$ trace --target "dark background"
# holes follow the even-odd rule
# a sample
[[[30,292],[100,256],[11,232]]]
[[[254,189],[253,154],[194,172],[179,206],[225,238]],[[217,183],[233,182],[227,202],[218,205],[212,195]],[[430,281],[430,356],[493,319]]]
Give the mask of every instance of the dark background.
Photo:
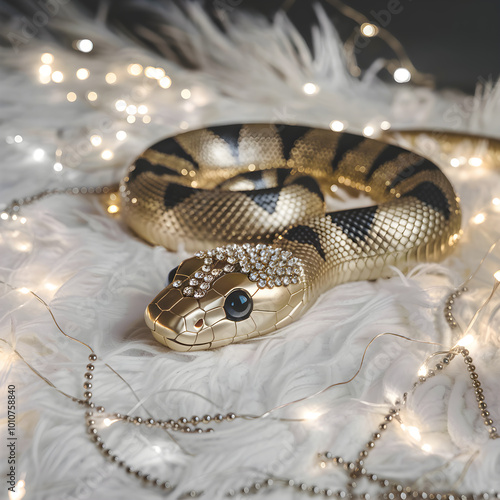
[[[381,11],[387,12],[390,5],[395,5],[398,13],[392,15],[387,28],[403,45],[412,62],[420,72],[433,74],[436,88],[455,88],[470,94],[474,92],[477,82],[496,81],[500,75],[500,0],[344,0],[344,3],[363,13],[372,22],[378,25],[377,18],[388,16]],[[155,50],[154,46],[141,37],[140,30],[141,24],[153,27],[160,22],[150,11],[151,4],[174,3],[182,10],[185,0],[69,0],[74,4],[79,5],[93,17],[98,12],[107,11],[107,23],[115,30],[129,34],[137,41]],[[217,23],[216,7],[224,3],[230,7],[226,11],[250,11],[257,12],[271,19],[278,9],[284,9],[307,41],[311,41],[311,26],[317,22],[312,0],[188,0],[201,3]],[[379,57],[393,58],[394,55],[384,42],[372,37],[369,44],[358,53],[358,62],[362,70]],[[342,14],[327,0],[318,0],[336,26],[342,39],[346,39],[357,25],[354,21]],[[3,13],[17,11],[29,11],[37,2],[33,0],[0,0]],[[390,78],[390,74],[381,72],[382,78]]]
[[[400,40],[418,71],[434,75],[437,88],[454,87],[473,94],[478,79],[497,79],[500,75],[500,1],[494,0],[399,0],[398,14],[392,15],[387,29]],[[256,11],[271,18],[278,9],[284,9],[306,39],[310,41],[310,25],[316,22],[316,17],[310,0],[244,0],[237,2],[228,5],[237,5],[236,9]],[[387,11],[390,0],[345,0],[346,4],[355,8],[376,24],[375,16],[383,10]],[[379,56],[392,57],[392,53],[382,41],[372,38],[369,45],[358,54],[358,61],[362,69]],[[344,41],[357,24],[343,15],[325,0],[319,2],[333,21]],[[112,23],[134,24],[138,19],[127,18],[126,0],[113,0],[110,19]],[[208,11],[213,11],[216,1],[198,1],[205,5]],[[98,0],[80,0],[89,8],[95,8]]]

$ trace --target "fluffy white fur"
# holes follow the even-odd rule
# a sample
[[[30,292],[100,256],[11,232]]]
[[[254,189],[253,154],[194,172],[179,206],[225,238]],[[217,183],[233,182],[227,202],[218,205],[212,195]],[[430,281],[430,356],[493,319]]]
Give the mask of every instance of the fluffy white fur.
[[[161,289],[169,270],[187,255],[150,247],[135,237],[118,219],[109,217],[93,197],[57,196],[21,210],[28,223],[0,220],[0,278],[14,286],[31,288],[48,302],[63,331],[92,346],[98,354],[93,388],[94,400],[108,411],[165,419],[233,411],[241,415],[256,415],[350,378],[357,369],[366,346],[378,333],[391,332],[452,346],[463,334],[449,331],[442,314],[444,297],[472,271],[492,242],[499,237],[500,213],[490,201],[499,194],[499,172],[465,166],[457,170],[443,164],[463,201],[464,235],[456,252],[440,265],[421,265],[405,276],[395,271],[393,279],[348,284],[329,290],[300,321],[274,335],[212,351],[188,354],[172,352],[155,342],[142,318],[147,303]],[[203,68],[190,72],[118,37],[100,24],[71,10],[70,3],[51,21],[61,32],[93,39],[96,48],[90,56],[31,38],[19,53],[2,49],[2,106],[1,137],[23,135],[22,144],[2,144],[0,199],[5,202],[49,188],[116,182],[133,157],[159,138],[209,124],[254,121],[296,122],[325,127],[334,119],[344,120],[357,133],[367,124],[390,120],[394,128],[443,128],[499,136],[499,87],[477,97],[475,108],[467,107],[464,96],[382,83],[373,72],[358,82],[345,71],[338,36],[322,11],[318,10],[320,25],[314,32],[315,57],[287,19],[279,14],[273,24],[235,10],[227,35],[220,35],[199,8],[190,6],[186,15],[173,8],[157,7],[158,22],[167,17],[176,29],[164,27],[168,35],[187,38],[192,56]],[[199,436],[173,434],[118,423],[101,432],[109,446],[132,465],[177,485],[173,498],[193,489],[213,500],[269,475],[294,478],[336,490],[344,486],[345,476],[337,470],[317,468],[316,452],[329,450],[353,460],[392,403],[410,388],[425,357],[438,348],[385,335],[370,346],[361,373],[353,382],[273,413],[263,419],[214,424],[215,434]],[[365,464],[370,471],[409,483],[421,480],[422,487],[469,492],[500,490],[500,441],[491,441],[481,419],[464,364],[457,359],[443,375],[434,378],[410,395],[402,420],[420,430],[419,442],[395,424]],[[147,487],[104,461],[87,436],[83,410],[42,381],[5,345],[1,344],[1,374],[4,402],[8,383],[17,385],[17,479],[26,481],[25,498],[40,500],[162,498],[166,493]],[[81,398],[88,349],[60,334],[45,308],[34,297],[2,286],[0,333],[37,370],[64,392]],[[471,332],[475,340],[470,348],[494,419],[500,425],[499,299],[494,299]],[[455,310],[463,328],[489,292],[499,265],[498,251],[490,257]],[[155,81],[129,76],[126,69],[131,62],[164,67],[173,80],[171,89],[161,89]],[[148,106],[152,122],[129,124],[113,105],[117,99]],[[47,50],[55,55],[54,68],[65,74],[63,83],[42,85],[37,80],[41,54]],[[258,494],[271,500],[300,496],[290,490],[272,489]],[[79,66],[90,69],[90,79],[81,82],[72,76]],[[301,90],[306,81],[318,84],[320,92],[310,97]],[[85,147],[92,132],[103,136],[102,147]],[[62,149],[63,172],[53,171],[57,147]],[[103,76],[110,70],[118,75],[117,85],[106,85]],[[459,122],[450,122],[450,108],[463,109]],[[104,148],[115,151],[111,163],[99,157]],[[116,130],[126,130],[128,137],[123,143],[114,139]],[[479,211],[487,216],[480,226],[470,222]],[[279,418],[303,418],[313,414],[318,418],[293,423]],[[32,159],[36,147],[46,151],[42,161]],[[103,365],[105,361],[121,374],[130,387]],[[83,97],[92,89],[99,97],[92,104]],[[184,87],[193,93],[187,102],[179,96]],[[78,92],[76,103],[66,101],[68,91]],[[146,89],[147,95],[139,100],[137,86]],[[2,420],[2,443],[6,435],[6,420]],[[432,446],[430,453],[421,450],[423,443]],[[338,207],[357,204],[349,199]]]

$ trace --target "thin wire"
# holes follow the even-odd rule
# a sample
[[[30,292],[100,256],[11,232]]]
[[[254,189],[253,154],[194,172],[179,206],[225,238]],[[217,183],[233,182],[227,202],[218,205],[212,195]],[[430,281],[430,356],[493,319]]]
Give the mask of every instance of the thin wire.
[[[482,266],[484,262],[488,257],[494,249],[496,245],[500,242],[500,238],[499,238],[491,245],[489,249],[484,256],[483,256],[478,265],[471,275],[461,284],[460,288],[464,286],[472,280],[478,272]]]
[[[27,362],[21,354],[13,347],[11,343],[6,340],[7,339],[0,338],[0,340],[10,347],[15,354],[27,365],[30,370],[47,384],[61,394],[75,402],[82,404],[84,403],[84,400],[75,397],[68,394],[60,389],[53,383],[34,368],[31,364]]]
[[[390,32],[381,26],[377,25],[378,32],[376,36],[383,40],[393,51],[396,55],[401,63],[403,65],[409,70],[417,83],[428,83],[432,76],[421,73],[417,70],[406,53],[405,49],[399,40]],[[373,24],[368,18],[358,11],[338,0],[326,0],[345,16],[351,19],[361,26],[362,24],[366,23]],[[390,61],[389,62],[388,66],[391,66]]]
[[[412,342],[439,346],[443,346],[443,344],[430,341],[424,341],[410,338],[403,335],[389,332],[384,332],[373,337],[365,348],[362,356],[359,368],[352,377],[345,381],[334,383],[310,395],[277,406],[267,411],[260,416],[252,417],[248,416],[247,418],[264,418],[274,411],[311,399],[329,390],[334,387],[348,384],[356,378],[362,369],[367,351],[372,344],[379,338],[387,335],[399,338]]]
[[[36,298],[39,302],[43,304],[48,311],[51,316],[54,323],[60,332],[66,337],[88,348],[91,352],[91,353],[95,354],[93,349],[89,345],[84,342],[77,339],[65,333],[60,326],[57,321],[52,311],[46,302],[39,296],[31,290],[29,290],[29,293]],[[11,289],[11,290],[16,291],[20,288],[15,287],[4,281],[0,279],[0,283],[5,285]]]
[[[466,336],[470,330],[471,330],[483,309],[487,306],[493,297],[500,285],[500,281],[497,280],[496,279],[490,294],[480,307],[475,313],[468,325],[464,333]],[[458,347],[457,343],[454,347]]]
[[[96,354],[94,350],[91,346],[80,340],[75,338],[68,334],[62,329],[54,315],[50,307],[41,297],[31,290],[28,292],[37,299],[46,308],[50,315],[54,323],[57,328],[63,335],[69,339],[74,341],[88,348],[92,354]],[[140,404],[141,400],[135,391],[127,380],[110,365],[107,363],[103,364],[108,368],[114,373],[125,383]],[[19,289],[4,281],[0,280],[0,282],[8,287],[14,291]],[[143,405],[142,405],[148,414],[151,415],[151,412]],[[33,369],[30,365],[30,369],[34,370]],[[29,364],[25,361],[29,365]]]

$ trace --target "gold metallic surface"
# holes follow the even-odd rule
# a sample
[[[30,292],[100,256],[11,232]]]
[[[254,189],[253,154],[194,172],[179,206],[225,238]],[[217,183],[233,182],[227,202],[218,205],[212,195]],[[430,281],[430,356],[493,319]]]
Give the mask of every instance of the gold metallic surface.
[[[346,134],[304,127],[299,134],[294,127],[253,124],[239,128],[236,147],[234,137],[225,137],[224,127],[187,132],[172,139],[182,151],[182,156],[149,148],[132,167],[120,188],[124,218],[131,228],[147,241],[175,250],[180,245],[189,250],[208,250],[222,245],[235,244],[234,253],[244,243],[261,244],[264,253],[270,248],[278,248],[297,259],[297,283],[288,282],[294,274],[278,274],[264,256],[264,278],[250,278],[252,273],[242,270],[241,263],[230,264],[228,255],[219,253],[206,264],[203,257],[192,257],[181,264],[174,279],[148,306],[145,318],[156,339],[172,349],[186,351],[214,348],[272,332],[296,319],[328,288],[347,281],[370,279],[390,275],[390,265],[405,269],[417,262],[437,261],[447,255],[459,239],[461,218],[459,201],[449,181],[441,171],[418,155],[371,139],[350,139],[350,148],[345,146]],[[372,208],[324,215],[324,201],[316,189],[302,180],[306,175],[314,178],[324,190],[335,184],[369,194],[378,205]],[[253,301],[253,310],[247,319],[235,322],[225,317],[224,300],[235,290],[245,290]],[[252,189],[261,189],[271,197],[267,201],[250,196]],[[285,183],[278,186],[277,169],[286,169]],[[257,174],[258,187],[249,173]],[[209,283],[200,285],[208,273]],[[285,141],[291,146],[285,154]]]

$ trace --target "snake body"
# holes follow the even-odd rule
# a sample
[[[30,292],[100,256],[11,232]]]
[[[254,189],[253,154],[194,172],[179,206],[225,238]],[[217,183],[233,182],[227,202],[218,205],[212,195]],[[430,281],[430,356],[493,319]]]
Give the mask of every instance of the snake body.
[[[445,257],[459,240],[461,219],[459,200],[450,182],[434,163],[412,152],[361,136],[302,126],[259,124],[214,126],[188,132],[161,141],[144,152],[131,166],[120,187],[124,218],[133,230],[150,243],[174,250],[180,247],[199,253],[176,268],[172,281],[147,307],[145,318],[156,339],[175,350],[192,350],[213,348],[271,332],[295,320],[328,288],[348,281],[375,279],[389,274],[391,265],[405,269],[417,262],[435,261]],[[370,207],[326,213],[323,193],[334,185],[369,194],[376,204]]]

